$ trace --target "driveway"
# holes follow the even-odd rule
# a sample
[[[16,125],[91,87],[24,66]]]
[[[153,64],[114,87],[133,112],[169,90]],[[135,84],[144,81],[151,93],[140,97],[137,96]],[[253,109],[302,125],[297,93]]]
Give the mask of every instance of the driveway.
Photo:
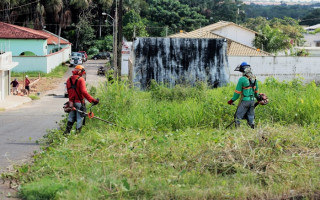
[[[34,152],[40,150],[39,146],[36,141],[42,138],[47,132],[47,130],[52,129],[59,128],[58,122],[64,118],[61,116],[65,114],[62,109],[63,105],[68,99],[64,97],[64,87],[65,89],[64,81],[57,83],[58,87],[55,89],[47,92],[41,96],[40,100],[33,101],[13,109],[4,112],[0,112],[0,173],[5,171],[13,165],[22,163],[30,159],[30,157]],[[98,85],[105,80],[104,76],[98,76],[96,75],[98,67],[105,64],[106,60],[89,60],[84,64],[87,74],[86,80],[88,84],[97,86]],[[4,199],[3,186],[0,185],[0,200]],[[71,75],[72,68],[70,68],[63,80],[65,80]]]

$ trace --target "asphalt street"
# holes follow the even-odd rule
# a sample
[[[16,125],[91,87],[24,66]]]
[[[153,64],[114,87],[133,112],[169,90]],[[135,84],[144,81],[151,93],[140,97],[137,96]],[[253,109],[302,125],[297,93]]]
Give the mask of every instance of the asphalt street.
[[[0,112],[0,174],[5,171],[13,165],[22,163],[29,160],[34,152],[40,150],[40,148],[36,141],[42,138],[47,132],[47,130],[59,128],[58,122],[63,119],[64,112],[63,111],[63,105],[68,99],[64,97],[65,81],[58,83],[58,87],[54,90],[48,91],[41,96],[40,100],[36,100],[18,107],[2,112]],[[106,77],[97,75],[98,68],[106,63],[106,60],[89,60],[83,64],[86,70],[86,80],[87,84],[97,86],[104,83]],[[70,68],[63,79],[63,80],[67,80],[70,75],[73,68]],[[0,195],[1,193],[1,186],[0,188]]]

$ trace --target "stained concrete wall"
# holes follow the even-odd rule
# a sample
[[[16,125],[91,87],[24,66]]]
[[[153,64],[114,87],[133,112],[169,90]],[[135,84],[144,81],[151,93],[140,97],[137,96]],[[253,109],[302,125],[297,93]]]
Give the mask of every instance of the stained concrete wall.
[[[193,85],[198,81],[206,81],[211,87],[219,87],[228,83],[228,75],[226,71],[227,65],[227,53],[226,55],[227,43],[222,39],[206,39],[184,38],[137,38],[134,42],[133,46],[134,56],[133,62],[134,60],[133,80],[135,85],[143,89],[148,88],[152,80],[154,80],[159,83],[164,83],[171,87],[177,84],[185,83]]]
[[[280,81],[289,81],[300,76],[304,78],[304,82],[310,82],[314,80],[317,82],[320,81],[320,57],[293,57],[289,56],[277,57],[269,56],[271,57],[245,57],[229,56],[228,58],[230,78],[230,81],[236,83],[242,74],[240,72],[234,71],[237,65],[244,61],[251,65],[253,72],[257,77],[257,79],[263,82],[267,77],[274,77]]]

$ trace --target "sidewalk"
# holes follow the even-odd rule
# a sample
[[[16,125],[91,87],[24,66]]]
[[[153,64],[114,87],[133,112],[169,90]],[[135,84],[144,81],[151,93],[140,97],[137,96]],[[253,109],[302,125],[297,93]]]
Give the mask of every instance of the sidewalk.
[[[28,102],[30,102],[33,100],[27,96],[10,95],[6,97],[5,100],[0,101],[0,111],[3,110],[7,110],[13,108],[14,108]]]

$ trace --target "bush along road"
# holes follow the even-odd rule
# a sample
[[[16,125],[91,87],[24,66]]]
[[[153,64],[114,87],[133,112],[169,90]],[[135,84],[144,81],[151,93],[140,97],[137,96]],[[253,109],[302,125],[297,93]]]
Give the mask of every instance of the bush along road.
[[[11,177],[16,165],[23,165],[23,163],[30,163],[32,155],[37,152],[42,152],[41,146],[39,144],[43,141],[43,136],[47,134],[49,130],[55,130],[60,129],[60,125],[65,126],[59,122],[64,119],[63,105],[68,99],[64,97],[65,85],[64,83],[71,74],[72,68],[69,68],[59,83],[56,83],[56,88],[41,94],[40,99],[13,109],[4,112],[0,112],[0,173],[3,173],[1,178]],[[104,81],[103,77],[98,77],[96,74],[96,61],[89,61],[85,64],[87,71],[87,82],[99,84],[99,80]],[[13,194],[13,191],[7,191],[7,181],[5,184],[0,186],[0,194],[1,200],[7,196]],[[104,62],[100,60],[99,62]]]

